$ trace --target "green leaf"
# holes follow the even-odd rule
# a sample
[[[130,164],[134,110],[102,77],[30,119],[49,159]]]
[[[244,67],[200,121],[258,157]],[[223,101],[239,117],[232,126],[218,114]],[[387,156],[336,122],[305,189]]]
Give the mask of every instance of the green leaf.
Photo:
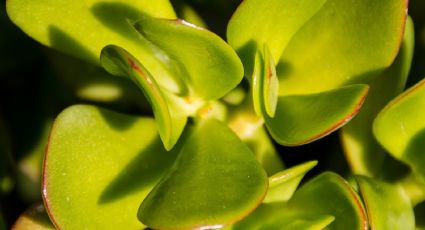
[[[79,100],[101,104],[106,104],[111,108],[111,104],[115,108],[141,108],[141,110],[146,110],[149,108],[149,104],[144,97],[140,89],[131,82],[126,79],[115,77],[109,74],[103,69],[73,57],[50,49],[46,51],[50,66],[50,68],[54,71],[55,75],[64,86],[66,91],[72,92]]]
[[[413,55],[414,41],[414,32],[412,18],[408,18],[404,38],[399,54],[393,64],[381,74],[371,81],[369,93],[361,110],[357,116],[348,124],[341,129],[341,138],[344,148],[345,153],[353,173],[373,176],[377,176],[381,171],[383,162],[385,158],[384,151],[374,138],[372,131],[373,120],[379,112],[387,103],[404,89],[410,68]]]
[[[144,39],[131,27],[127,20],[135,21],[147,15],[164,18],[176,18],[169,0],[160,0],[153,2],[149,0],[116,0],[112,1],[94,0],[83,1],[51,0],[38,1],[26,0],[9,0],[7,4],[7,12],[11,20],[27,34],[39,42],[45,45],[79,58],[99,66],[99,56],[103,47],[112,44],[123,47],[131,53],[136,54],[136,59],[143,60],[143,63],[161,85],[174,92],[184,92],[184,88],[177,79],[173,77],[172,63],[167,62],[168,56]]]
[[[301,164],[277,173],[269,178],[269,188],[268,193],[263,202],[266,203],[275,202],[288,201],[292,196],[305,174],[313,168],[317,163],[317,161],[310,161],[305,163]]]
[[[361,83],[366,83],[379,72],[391,65],[397,54],[402,40],[407,12],[407,0],[377,0],[373,1],[367,0],[328,0],[321,9],[292,37],[280,59],[277,70],[280,84],[280,95],[305,94],[330,90],[345,85]]]
[[[423,149],[425,149],[425,121],[422,116],[425,112],[425,80],[423,80],[410,88],[394,99],[379,113],[374,122],[373,128],[373,132],[379,143],[394,157],[411,166],[414,172],[417,173],[423,177],[425,177],[425,169],[423,166],[425,163],[425,159],[423,154]]]
[[[367,210],[368,218],[371,229],[378,230],[392,229],[396,230],[400,229],[401,230],[415,229],[415,219],[412,206],[408,197],[401,187],[362,176],[358,176],[356,179],[358,183],[360,192],[366,208]]]
[[[263,167],[269,176],[270,176],[284,169],[284,165],[278,153],[272,140],[263,125],[264,123],[263,119],[255,115],[252,106],[252,101],[247,98],[243,103],[231,111],[228,121],[229,126],[250,149],[254,154],[257,160]]]
[[[245,75],[249,76],[253,73],[254,63],[253,65],[256,50],[258,49],[257,44],[260,45],[266,44],[270,49],[273,60],[279,60],[284,49],[292,37],[301,26],[305,23],[322,7],[326,0],[270,0],[266,1],[260,0],[245,0],[238,8],[230,20],[227,30],[227,36],[229,43],[239,54],[244,64],[245,70]]]
[[[207,28],[208,27],[206,23],[203,19],[197,12],[195,9],[188,4],[184,2],[176,2],[176,6],[174,6],[176,10],[179,17],[190,23],[203,28]]]
[[[279,83],[276,74],[275,64],[273,59],[270,53],[269,47],[265,43],[263,49],[258,49],[255,55],[255,59],[254,72],[251,81],[252,94],[253,99],[254,109],[258,116],[262,116],[262,114],[266,114],[271,117],[274,117],[278,100]]]
[[[102,50],[101,57],[101,64],[110,74],[129,78],[141,89],[152,106],[157,125],[158,131],[166,149],[169,150],[175,145],[183,130],[187,121],[187,115],[181,110],[183,109],[177,107],[170,97],[174,96],[173,95],[162,90],[158,85],[155,80],[145,67],[136,59],[132,55],[122,48],[114,45],[109,45]]]
[[[11,229],[14,230],[52,230],[56,229],[52,223],[51,222],[47,214],[43,205],[44,204],[38,204],[31,207],[22,214],[19,217]]]
[[[280,96],[278,102],[276,113],[274,118],[265,116],[265,123],[272,137],[280,144],[290,146],[300,145],[308,143],[327,135],[345,124],[358,113],[368,92],[368,85],[352,85],[343,87],[333,90],[315,94],[305,95]]]
[[[259,205],[263,199],[267,190],[268,183],[266,174],[262,168],[255,159],[253,154],[227,126],[213,118],[200,122],[184,145],[180,154],[172,169],[152,191],[140,206],[138,217],[143,223],[152,228],[159,229],[177,229],[214,228],[233,223],[245,217]]]
[[[365,211],[359,198],[348,182],[336,174],[330,172],[326,172],[309,181],[296,191],[292,198],[290,199],[288,204],[289,208],[316,215],[330,215],[335,217],[335,221],[326,229],[367,229],[367,219]]]
[[[155,123],[151,118],[147,118],[125,115],[88,105],[77,105],[68,108],[61,113],[56,120],[52,129],[47,147],[44,164],[42,187],[44,201],[53,223],[60,229],[116,229],[124,226],[128,229],[139,229],[143,227],[136,217],[139,204],[170,167],[178,152],[168,152],[163,148],[155,127]]]
[[[299,230],[297,229],[319,230],[323,229],[331,223],[334,219],[334,217],[326,215],[315,215],[310,213],[300,212],[298,210],[290,209],[285,203],[279,202],[274,202],[272,203],[264,203],[258,208],[249,216],[241,221],[226,229],[239,230],[253,230],[284,229],[288,229]]]
[[[243,77],[243,67],[241,62],[234,50],[219,37],[213,33],[182,20],[172,20],[149,17],[145,17],[134,24],[135,29],[147,39],[167,53],[172,60],[175,60],[180,70],[178,76],[184,80],[194,95],[207,99],[216,99],[221,97],[237,86]]]

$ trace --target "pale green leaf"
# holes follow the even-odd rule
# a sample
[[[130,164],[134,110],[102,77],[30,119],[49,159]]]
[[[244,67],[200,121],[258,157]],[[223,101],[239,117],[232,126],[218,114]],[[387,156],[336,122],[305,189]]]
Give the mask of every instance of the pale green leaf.
[[[412,206],[408,197],[402,188],[396,185],[387,183],[362,176],[358,176],[356,179],[358,183],[361,196],[363,201],[364,201],[368,217],[370,227],[374,230],[385,230],[389,229],[396,230],[411,230],[415,229],[415,220]]]
[[[391,65],[397,54],[402,40],[407,12],[407,0],[327,0],[317,13],[299,29],[288,44],[279,62],[277,69],[280,85],[280,95],[305,94],[330,90],[344,85],[366,83],[379,72]],[[296,9],[303,12],[302,8]]]
[[[60,229],[118,229],[124,227],[128,229],[140,229],[144,226],[138,221],[136,216],[139,204],[171,166],[178,152],[167,152],[163,147],[155,127],[154,119],[134,116],[129,116],[87,105],[77,105],[68,108],[59,115],[54,124],[47,147],[44,164],[42,190],[45,204],[53,223]]]
[[[425,169],[423,166],[425,162],[423,151],[425,148],[425,121],[423,118],[423,114],[425,114],[425,81],[424,79],[391,101],[378,115],[375,120],[373,126],[373,132],[379,143],[394,157],[402,161],[412,167],[413,171],[425,178]]]
[[[246,218],[230,227],[224,229],[241,230],[264,230],[273,229],[296,230],[300,229],[307,230],[319,230],[323,229],[334,221],[334,217],[327,215],[316,215],[308,212],[304,212],[289,208],[285,203],[279,202],[275,202],[273,203],[269,203],[263,204],[250,215]]]
[[[373,120],[382,108],[393,98],[400,93],[404,88],[410,68],[413,55],[414,39],[413,23],[410,17],[407,22],[405,34],[401,49],[394,63],[381,74],[371,81],[369,93],[361,110],[357,116],[348,124],[341,129],[341,138],[347,159],[353,173],[372,176],[380,174],[385,157],[384,151],[374,138],[372,131]]]
[[[159,229],[179,229],[214,228],[225,225],[231,224],[245,217],[259,205],[263,199],[267,190],[268,183],[266,174],[249,149],[225,124],[213,119],[208,119],[199,124],[185,143],[179,156],[172,169],[152,191],[140,206],[138,217],[143,223],[152,228]]]
[[[272,137],[280,144],[290,146],[300,145],[308,143],[327,135],[345,124],[358,113],[368,92],[368,85],[351,85],[320,93],[307,95],[280,96],[278,101],[276,113],[274,118],[265,116],[265,123]]]
[[[168,56],[144,39],[131,27],[128,20],[135,21],[147,15],[164,18],[175,18],[175,14],[168,0],[157,0],[153,2],[149,0],[114,0],[110,1],[96,0],[75,1],[61,0],[45,0],[41,1],[25,0],[9,0],[7,4],[7,12],[10,19],[28,35],[41,43],[45,45],[95,64],[99,65],[99,56],[102,48],[110,44],[121,46],[135,55],[137,60],[143,60],[143,63],[153,75],[160,85],[174,92],[185,92],[184,86],[174,76],[173,63],[168,62]]]
[[[239,54],[244,64],[245,70],[245,75],[250,76],[253,71],[255,53],[259,45],[266,44],[270,49],[273,60],[279,60],[284,49],[292,37],[301,26],[305,23],[322,7],[326,0],[266,0],[245,0],[238,8],[230,20],[227,30],[227,36],[229,43]]]
[[[129,78],[141,89],[152,106],[159,133],[166,149],[169,150],[175,145],[181,134],[186,124],[187,118],[183,111],[179,109],[169,97],[172,97],[172,95],[161,89],[158,85],[155,80],[145,67],[133,56],[121,47],[110,45],[102,49],[101,58],[101,64],[110,74]]]
[[[334,216],[335,220],[326,229],[343,229],[348,230],[352,229],[359,230],[367,229],[367,220],[366,213],[359,197],[348,183],[348,182],[336,174],[330,172],[326,172],[309,181],[300,188],[295,193],[288,203],[289,208],[316,215],[327,215]]]
[[[263,202],[266,203],[274,202],[287,201],[291,198],[305,174],[313,168],[317,163],[317,161],[311,161],[293,167],[280,172],[275,174],[269,178],[269,189],[266,197]]]
[[[134,24],[135,29],[138,31],[147,39],[167,53],[170,58],[177,63],[179,68],[178,77],[182,78],[194,95],[207,99],[216,99],[221,97],[237,86],[243,77],[243,67],[241,62],[234,50],[219,37],[213,33],[200,27],[194,25],[181,20],[172,20],[155,18],[146,16]]]

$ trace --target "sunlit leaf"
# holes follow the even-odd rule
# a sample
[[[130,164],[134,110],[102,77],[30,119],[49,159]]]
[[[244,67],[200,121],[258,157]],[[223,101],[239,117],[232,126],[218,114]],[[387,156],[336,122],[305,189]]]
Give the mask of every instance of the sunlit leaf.
[[[296,230],[298,229],[319,230],[323,229],[334,221],[334,217],[326,215],[317,215],[307,212],[301,212],[297,210],[289,208],[285,203],[281,202],[274,202],[270,203],[263,204],[258,208],[250,215],[246,218],[230,227],[224,229],[241,230],[253,230],[284,229],[291,229]]]
[[[311,161],[293,167],[280,172],[275,174],[269,178],[269,188],[268,193],[263,202],[268,203],[272,202],[287,201],[291,198],[305,174],[314,167],[317,163],[317,161]]]
[[[251,150],[254,154],[257,160],[263,167],[269,176],[270,176],[284,169],[284,165],[278,153],[272,140],[268,134],[263,124],[264,123],[262,119],[256,115],[252,108],[252,103],[248,98],[236,109],[231,111],[230,117],[228,121],[228,125]]]
[[[320,175],[309,181],[296,191],[293,196],[289,201],[288,206],[293,209],[317,215],[330,215],[335,217],[335,219],[327,229],[358,229],[356,230],[367,229],[367,220],[366,213],[358,196],[348,183],[348,182],[336,174],[328,172]]]
[[[360,83],[366,83],[379,72],[391,65],[397,54],[402,40],[407,12],[407,0],[377,0],[373,1],[367,0],[328,0],[320,9],[291,39],[282,55],[277,68],[280,85],[280,95],[305,94],[330,90],[345,85]],[[295,8],[302,12],[304,8]]]
[[[227,36],[229,43],[239,54],[244,64],[246,76],[250,76],[253,71],[253,65],[256,49],[262,49],[256,45],[266,44],[270,49],[273,60],[279,60],[284,49],[292,37],[301,26],[305,23],[322,7],[326,0],[270,0],[266,1],[260,0],[245,0],[238,8],[230,20],[227,30]]]
[[[138,216],[141,221],[148,226],[157,229],[178,229],[211,228],[234,223],[246,216],[260,204],[266,193],[268,184],[266,174],[249,149],[225,124],[213,119],[209,119],[200,123],[184,145],[180,154],[172,169],[152,191],[140,206]]]
[[[265,44],[262,49],[258,49],[255,55],[255,59],[254,70],[253,75],[251,81],[251,86],[254,109],[258,116],[262,116],[264,114],[269,116],[274,117],[278,100],[278,91],[279,83],[276,74],[275,64],[273,59],[270,53],[269,47]]]
[[[402,161],[412,167],[413,171],[425,177],[425,169],[423,166],[425,163],[425,158],[422,151],[425,149],[425,120],[421,118],[425,112],[425,80],[423,80],[410,88],[390,102],[378,115],[374,121],[373,132],[380,144],[394,157]]]
[[[195,9],[188,4],[184,2],[177,2],[175,8],[179,17],[190,23],[203,28],[207,28],[208,27],[206,23],[203,18],[199,15]]]
[[[193,92],[193,94],[206,99],[216,99],[222,97],[237,85],[243,79],[243,68],[242,64],[234,50],[219,37],[213,33],[182,20],[175,20],[161,19],[150,17],[145,17],[134,24],[135,29],[138,31],[147,39],[167,53],[171,59],[175,60],[180,68],[178,73],[179,77],[183,79]]]
[[[352,85],[333,90],[315,94],[305,95],[280,96],[278,101],[276,113],[274,119],[265,115],[265,123],[272,136],[279,144],[291,146],[305,144],[313,141],[329,134],[342,126],[346,123],[358,113],[368,92],[368,85]]]
[[[367,210],[368,218],[371,229],[376,230],[387,230],[385,229],[404,230],[415,229],[415,221],[412,206],[408,197],[401,187],[361,176],[357,176],[356,179],[358,183],[360,192],[366,208]]]
[[[413,23],[409,16],[409,20],[407,21],[405,34],[401,49],[395,61],[388,69],[371,81],[369,93],[361,110],[357,116],[347,125],[342,128],[341,136],[347,158],[353,173],[367,175],[376,175],[381,171],[383,162],[385,158],[384,151],[380,145],[376,141],[373,135],[372,130],[373,120],[382,108],[394,97],[404,89],[407,78],[410,68],[413,55],[414,39]]]
[[[159,133],[166,149],[169,150],[175,145],[185,126],[187,119],[186,114],[176,106],[170,98],[172,95],[167,93],[160,88],[152,76],[138,60],[125,50],[117,46],[111,45],[106,47],[102,50],[101,59],[102,66],[111,74],[131,79],[143,92],[150,103],[151,104],[158,128]]]
[[[110,44],[114,44],[122,47],[134,54],[138,60],[142,60],[147,69],[154,75],[159,84],[174,92],[184,92],[184,88],[174,76],[173,63],[168,62],[168,56],[144,39],[130,26],[128,20],[137,20],[147,15],[164,18],[176,18],[169,0],[158,0],[154,2],[147,0],[121,0],[109,1],[97,0],[79,1],[57,0],[34,1],[30,0],[12,0],[7,2],[7,12],[11,20],[27,34],[36,40],[45,45],[95,64],[99,65],[99,56],[103,47]]]
[[[47,210],[55,225],[61,229],[116,229],[124,226],[128,229],[139,229],[144,226],[138,221],[136,216],[139,204],[170,167],[178,153],[168,152],[164,149],[157,133],[153,119],[125,115],[92,106],[82,105],[77,105],[68,108],[61,113],[56,120],[51,132],[44,163],[43,180],[43,196]]]
[[[43,205],[44,204],[38,204],[31,207],[22,214],[21,215],[16,221],[14,225],[12,226],[11,230],[52,230],[56,229],[52,223],[51,222],[47,214]]]

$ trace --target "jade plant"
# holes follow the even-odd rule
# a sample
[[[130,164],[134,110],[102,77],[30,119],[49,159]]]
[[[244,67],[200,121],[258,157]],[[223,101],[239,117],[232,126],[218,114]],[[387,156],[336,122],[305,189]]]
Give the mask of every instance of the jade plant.
[[[2,160],[0,182],[1,193],[9,193],[16,181],[19,190],[33,194],[33,205],[17,219],[12,229],[321,229],[421,229],[421,206],[425,198],[425,159],[422,155],[425,141],[423,114],[425,101],[425,80],[404,91],[412,62],[414,43],[413,19],[408,17],[408,0],[244,0],[234,11],[228,22],[225,35],[221,37],[207,28],[208,24],[186,1],[175,1],[173,7],[168,0],[147,1],[143,0],[7,0],[6,8],[9,19],[28,36],[47,47],[49,68],[73,91],[73,95],[83,102],[69,106],[52,119],[46,119],[38,147],[30,157],[23,160],[24,174],[11,170],[9,160]],[[327,170],[303,179],[321,161],[309,160],[296,165],[286,166],[281,157],[281,146],[302,146],[326,137],[338,130],[350,172],[342,175]],[[34,175],[28,189],[12,175]],[[0,129],[0,139],[5,153],[10,151],[6,132]],[[226,5],[225,0],[208,4]],[[0,211],[0,230],[4,223]]]

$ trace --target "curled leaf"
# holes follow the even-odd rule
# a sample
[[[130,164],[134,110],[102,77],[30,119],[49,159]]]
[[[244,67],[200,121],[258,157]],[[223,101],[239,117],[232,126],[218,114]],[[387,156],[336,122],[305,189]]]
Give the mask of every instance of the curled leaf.
[[[156,119],[159,133],[166,149],[169,150],[175,145],[185,126],[187,118],[183,111],[179,110],[179,109],[170,98],[167,98],[165,92],[158,85],[153,77],[139,61],[124,49],[120,47],[112,45],[108,45],[102,50],[101,59],[102,66],[111,74],[129,78],[141,89],[148,99],[153,109],[154,115]]]

